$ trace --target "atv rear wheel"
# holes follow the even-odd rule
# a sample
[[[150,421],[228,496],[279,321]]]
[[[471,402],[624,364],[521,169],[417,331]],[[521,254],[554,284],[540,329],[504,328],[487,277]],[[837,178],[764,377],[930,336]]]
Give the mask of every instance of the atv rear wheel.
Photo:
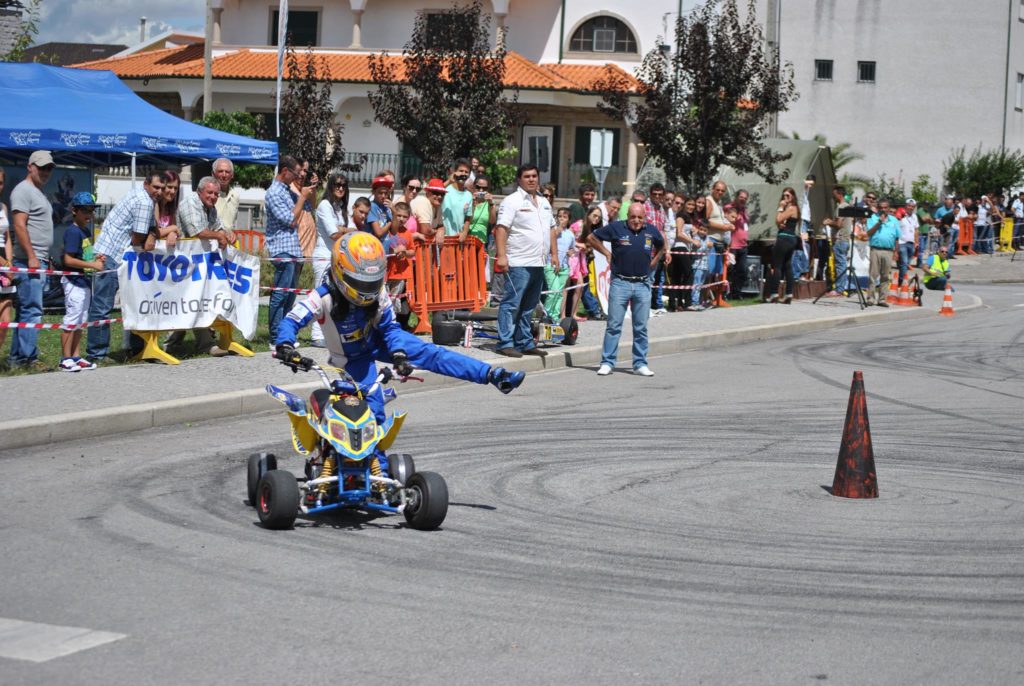
[[[431,472],[417,472],[412,475],[407,483],[406,491],[409,499],[404,511],[407,522],[412,528],[419,530],[429,530],[438,528],[445,519],[448,507],[448,492],[446,482],[439,474]]]
[[[292,528],[298,513],[300,495],[298,486],[294,476],[288,471],[275,469],[265,473],[259,482],[257,489],[257,512],[262,525],[266,528],[275,530]]]
[[[270,453],[264,452],[260,452],[251,454],[248,459],[247,478],[247,495],[250,506],[255,507],[256,503],[257,488],[259,481],[266,472],[277,469],[277,463],[276,456]]]
[[[562,342],[563,345],[575,345],[578,337],[578,331],[579,327],[578,323],[574,317],[564,317],[561,321],[559,325],[563,329],[564,335]]]
[[[391,478],[400,482],[404,485],[408,484],[409,478],[416,472],[414,461],[411,455],[405,454],[392,454],[387,456],[388,464],[388,471]]]

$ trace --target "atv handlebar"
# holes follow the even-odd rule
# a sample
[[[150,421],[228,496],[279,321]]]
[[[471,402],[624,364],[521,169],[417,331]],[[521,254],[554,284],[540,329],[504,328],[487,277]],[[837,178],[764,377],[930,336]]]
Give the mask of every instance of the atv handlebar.
[[[381,367],[374,383],[367,386],[359,384],[344,368],[334,368],[342,378],[332,380],[328,375],[326,370],[310,358],[301,356],[293,350],[293,354],[286,358],[281,356],[276,352],[271,353],[273,357],[296,373],[300,371],[312,371],[317,373],[325,387],[333,392],[354,395],[365,396],[373,393],[396,378],[403,382],[410,380],[424,381],[420,378],[409,376],[399,376],[390,367]]]

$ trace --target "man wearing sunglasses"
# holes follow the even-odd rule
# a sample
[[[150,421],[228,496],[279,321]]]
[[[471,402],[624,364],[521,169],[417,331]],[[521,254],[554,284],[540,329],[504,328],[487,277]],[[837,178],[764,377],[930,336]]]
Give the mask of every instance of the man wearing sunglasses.
[[[460,158],[455,162],[453,171],[442,205],[442,219],[444,224],[446,236],[458,236],[468,232],[470,223],[473,194],[466,186],[470,176],[470,160]]]

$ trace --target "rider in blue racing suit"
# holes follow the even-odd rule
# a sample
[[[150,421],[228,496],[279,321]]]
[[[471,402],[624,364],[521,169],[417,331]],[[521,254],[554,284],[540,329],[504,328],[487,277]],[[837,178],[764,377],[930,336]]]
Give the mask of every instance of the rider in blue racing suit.
[[[322,325],[331,365],[344,368],[361,386],[373,385],[378,373],[374,361],[391,362],[400,376],[408,376],[415,367],[480,384],[490,383],[506,394],[522,383],[526,373],[509,371],[423,341],[402,329],[397,320],[384,284],[386,272],[386,256],[379,240],[365,231],[343,235],[333,246],[330,276],[304,300],[296,304],[280,324],[276,344],[277,358],[297,363],[302,359],[294,347],[298,331],[315,319]],[[379,422],[385,422],[383,390],[379,388],[365,399]]]

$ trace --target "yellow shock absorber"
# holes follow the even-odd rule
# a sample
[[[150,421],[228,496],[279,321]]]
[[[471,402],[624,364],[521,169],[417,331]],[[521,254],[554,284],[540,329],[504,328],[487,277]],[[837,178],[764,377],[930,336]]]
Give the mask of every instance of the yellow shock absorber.
[[[327,477],[334,476],[336,464],[335,459],[332,455],[326,455],[324,459],[323,467],[320,474],[320,477]],[[321,497],[327,494],[329,487],[329,483],[322,483],[317,485],[317,491]]]
[[[376,456],[372,458],[370,465],[370,469],[372,476],[381,477],[382,473],[379,460]],[[373,488],[379,493],[383,493],[385,489],[383,483],[375,481]]]

